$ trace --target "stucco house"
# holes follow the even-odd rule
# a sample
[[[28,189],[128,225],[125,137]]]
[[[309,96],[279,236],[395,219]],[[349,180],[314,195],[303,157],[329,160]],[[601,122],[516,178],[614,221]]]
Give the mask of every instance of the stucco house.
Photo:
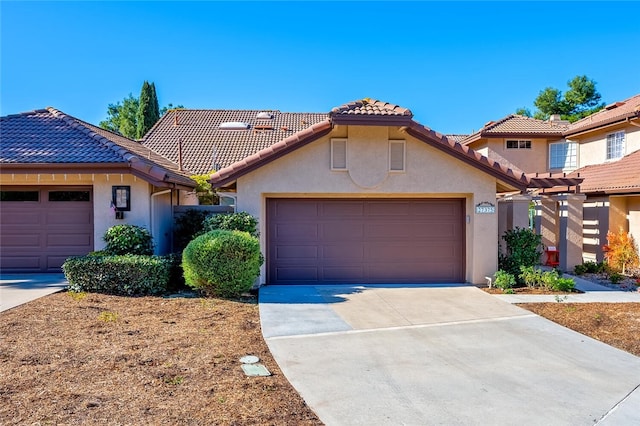
[[[562,213],[562,202],[557,200],[557,194],[564,192],[579,192],[585,196],[583,230],[583,250],[582,257],[584,261],[603,261],[602,247],[607,243],[606,238],[608,230],[617,231],[620,227],[640,239],[640,93],[622,101],[611,103],[602,110],[574,123],[563,121],[554,115],[548,122],[512,114],[498,121],[488,123],[479,131],[465,138],[461,143],[482,153],[488,157],[530,175],[565,176],[584,179],[579,187],[545,189],[534,195],[533,199],[537,206],[536,227],[542,233],[544,244],[557,246],[562,244],[557,225]]]
[[[261,245],[267,261],[261,270],[260,284],[418,283],[439,282],[467,282],[481,284],[497,269],[498,215],[495,208],[498,194],[521,194],[529,188],[551,187],[559,183],[543,177],[529,177],[511,170],[414,121],[410,110],[381,101],[360,100],[335,108],[328,114],[251,110],[232,111],[179,110],[168,113],[144,138],[143,144],[195,173],[206,173],[215,170],[210,180],[220,193],[233,200],[237,211],[246,211],[259,219]]]
[[[154,238],[156,254],[169,252],[171,245],[172,206],[179,203],[180,193],[194,190],[195,184],[179,166],[137,142],[97,127],[52,108],[0,117],[0,267],[3,272],[21,271],[40,272],[59,271],[61,265],[68,256],[81,255],[104,247],[102,237],[107,229],[115,224],[126,223],[142,226],[150,230]]]
[[[584,206],[584,260],[602,261],[603,257],[602,246],[607,243],[606,238],[607,231],[617,232],[619,227],[633,235],[636,241],[640,243],[640,93],[625,100],[610,104],[600,111],[570,125],[563,135],[567,142],[577,146],[579,168],[567,176],[574,177],[580,176],[583,180],[579,190],[587,196]]]

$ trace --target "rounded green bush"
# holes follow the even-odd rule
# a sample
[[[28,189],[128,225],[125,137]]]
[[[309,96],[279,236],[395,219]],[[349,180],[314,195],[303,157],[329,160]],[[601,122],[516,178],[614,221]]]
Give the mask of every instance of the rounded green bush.
[[[250,290],[259,273],[259,269],[264,260],[261,253],[258,239],[246,232],[236,231],[214,230],[197,237],[189,243],[183,252],[182,265],[186,284],[211,296],[230,298],[237,297]]]
[[[153,243],[151,233],[146,229],[139,226],[126,224],[112,226],[104,233],[103,240],[107,243],[104,252],[110,255],[123,255],[127,254],[140,255],[153,255]]]
[[[204,219],[203,226],[205,231],[210,231],[218,229],[223,230],[234,230],[247,232],[256,238],[258,235],[257,225],[258,225],[257,219],[248,213],[244,212],[236,212],[234,213],[226,213],[211,215]]]

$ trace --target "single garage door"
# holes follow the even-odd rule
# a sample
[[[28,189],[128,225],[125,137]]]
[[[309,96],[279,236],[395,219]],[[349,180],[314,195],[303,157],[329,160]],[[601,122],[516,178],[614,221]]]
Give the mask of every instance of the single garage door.
[[[352,283],[423,283],[464,282],[464,199],[267,199],[267,270],[269,284],[329,284]]]
[[[0,191],[0,267],[3,272],[60,272],[60,267],[68,256],[83,255],[93,250],[93,207],[91,187],[43,187],[39,188],[9,187],[3,186]]]

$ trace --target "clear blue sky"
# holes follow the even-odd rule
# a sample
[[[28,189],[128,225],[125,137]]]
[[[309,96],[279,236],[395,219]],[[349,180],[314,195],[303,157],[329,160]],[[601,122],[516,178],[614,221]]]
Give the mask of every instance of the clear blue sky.
[[[155,81],[161,106],[171,102],[190,108],[233,109],[275,109],[292,112],[328,112],[331,108],[366,96],[411,108],[417,121],[439,132],[465,134],[524,106],[530,107],[539,91],[550,86],[565,91],[567,81],[579,74],[593,78],[605,102],[613,102],[640,93],[640,2],[624,2],[342,2],[1,2],[1,78],[0,116],[51,106],[94,124],[106,117],[107,105],[121,100],[131,92],[137,97],[144,80]]]

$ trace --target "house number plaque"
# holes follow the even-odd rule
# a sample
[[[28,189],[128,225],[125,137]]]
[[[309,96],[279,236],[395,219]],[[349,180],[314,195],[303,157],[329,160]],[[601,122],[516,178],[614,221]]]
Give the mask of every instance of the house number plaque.
[[[486,201],[484,202],[478,203],[475,207],[475,213],[478,214],[495,214],[495,204]]]

